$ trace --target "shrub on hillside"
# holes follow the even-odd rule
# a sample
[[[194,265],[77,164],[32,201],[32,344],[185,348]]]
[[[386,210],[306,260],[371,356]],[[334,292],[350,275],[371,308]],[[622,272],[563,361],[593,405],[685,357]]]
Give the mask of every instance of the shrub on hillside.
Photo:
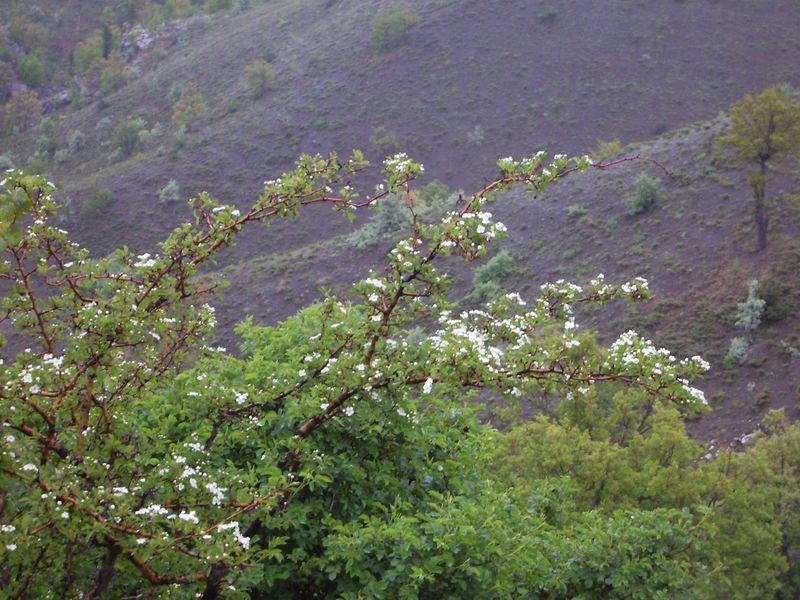
[[[85,147],[86,141],[86,136],[81,130],[75,129],[77,130],[70,130],[67,134],[66,138],[67,144],[69,150],[74,153],[79,151]]]
[[[582,217],[587,214],[587,207],[583,204],[577,203],[571,205],[567,207],[566,213],[568,218],[573,219],[578,219]]]
[[[744,329],[749,332],[755,331],[760,325],[766,302],[757,296],[759,285],[758,280],[752,279],[748,286],[748,294],[745,301],[737,304],[736,319],[735,325]]]
[[[178,182],[174,179],[170,179],[166,185],[159,190],[159,202],[163,204],[173,204],[180,201],[180,188]]]
[[[160,122],[156,122],[151,129],[141,129],[139,133],[140,139],[141,144],[148,144],[160,138],[163,134],[163,128]]]
[[[58,165],[62,165],[64,163],[68,160],[71,153],[68,148],[58,149],[54,154],[53,157],[54,162]]]
[[[635,192],[633,195],[626,197],[624,201],[630,215],[636,215],[647,212],[663,199],[664,195],[663,185],[661,179],[652,177],[642,174],[636,179],[635,186]]]
[[[44,81],[45,75],[44,68],[41,61],[37,55],[33,54],[22,54],[19,59],[17,66],[17,71],[21,80],[31,87],[40,87]]]
[[[622,146],[620,139],[614,139],[614,140],[607,142],[598,141],[598,148],[590,155],[593,161],[598,162],[602,162],[616,158],[621,154]]]
[[[409,29],[419,23],[420,19],[419,15],[411,10],[403,8],[396,9],[380,12],[373,21],[372,30],[370,40],[373,48],[382,53],[387,52],[403,44],[405,40]]]
[[[797,298],[791,286],[784,282],[776,278],[770,278],[765,280],[761,286],[761,296],[765,303],[762,317],[765,322],[773,322],[782,320],[792,314],[796,309]]]
[[[748,286],[748,294],[746,300],[737,304],[735,326],[745,329],[746,335],[741,337],[735,337],[731,340],[729,349],[726,359],[726,366],[743,363],[751,344],[755,330],[760,326],[766,302],[757,296],[759,285],[758,279],[752,279]]]
[[[52,138],[45,136],[41,136],[37,141],[37,150],[40,154],[48,156],[52,154],[56,151],[57,147],[55,143]]]
[[[122,87],[127,81],[129,77],[128,71],[126,70],[120,53],[118,51],[111,54],[109,58],[102,61],[102,68],[100,72],[100,88],[103,93],[110,93]]]
[[[375,206],[375,216],[365,225],[351,235],[350,241],[356,248],[364,248],[405,230],[409,229],[411,222],[411,216],[407,208],[403,205],[402,200],[395,195],[391,195],[376,201]]]
[[[375,204],[375,211],[369,222],[351,235],[349,239],[351,244],[358,248],[364,248],[397,235],[411,230],[412,219],[411,214],[403,199],[395,194],[379,199]],[[445,185],[435,180],[422,187],[416,192],[411,193],[418,221],[427,223],[441,218],[447,210],[451,210],[459,198],[459,194],[452,194]]]
[[[735,364],[743,364],[750,346],[750,342],[748,338],[739,336],[731,339],[728,352],[726,356],[726,366],[732,366]]]
[[[3,122],[2,131],[7,134],[16,131],[21,131],[25,130],[39,122],[42,112],[42,104],[35,92],[24,92],[15,95],[8,101],[2,109],[1,115]]]
[[[476,303],[484,303],[497,298],[503,293],[502,283],[517,271],[514,257],[505,249],[496,255],[486,263],[475,269],[473,284],[473,288],[466,297],[469,302]]]
[[[78,73],[85,73],[92,67],[100,63],[111,56],[115,50],[118,50],[121,42],[121,32],[118,27],[113,26],[96,29],[89,34],[85,40],[77,44],[73,52],[73,63]]]
[[[49,157],[37,151],[28,157],[25,165],[25,169],[27,172],[39,175],[43,175],[47,173],[49,164]]]
[[[259,98],[267,92],[275,87],[276,79],[275,67],[263,59],[256,59],[248,64],[245,68],[245,73],[249,87],[255,98]]]
[[[140,139],[141,122],[137,119],[131,119],[120,124],[116,127],[112,136],[111,142],[115,149],[119,150],[122,157],[130,156],[134,151]]]
[[[11,19],[9,26],[9,30],[11,35],[11,39],[27,53],[44,51],[51,34],[47,27],[41,24],[32,21],[23,15],[18,14]]]
[[[104,188],[96,188],[89,191],[87,197],[82,206],[82,210],[87,213],[97,213],[103,210],[113,202],[113,193],[110,189]]]
[[[172,119],[173,124],[177,130],[183,129],[187,131],[193,131],[202,121],[205,117],[208,109],[204,98],[197,84],[193,82],[189,82],[183,88],[180,99],[176,102],[173,108]]]

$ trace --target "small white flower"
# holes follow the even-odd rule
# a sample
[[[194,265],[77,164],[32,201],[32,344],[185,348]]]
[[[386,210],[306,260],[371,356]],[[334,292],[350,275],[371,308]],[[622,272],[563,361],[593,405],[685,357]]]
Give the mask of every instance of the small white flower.
[[[430,394],[432,390],[433,383],[433,379],[429,377],[424,383],[423,385],[422,392],[426,394]]]

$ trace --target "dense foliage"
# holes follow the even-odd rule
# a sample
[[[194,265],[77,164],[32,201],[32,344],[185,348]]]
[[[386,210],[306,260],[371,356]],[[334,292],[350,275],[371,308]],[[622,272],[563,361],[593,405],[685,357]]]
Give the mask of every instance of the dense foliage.
[[[191,201],[196,223],[180,225],[155,253],[135,256],[125,248],[94,259],[51,222],[55,208],[49,182],[14,171],[6,172],[0,188],[0,233],[4,255],[1,274],[7,288],[0,309],[15,343],[30,346],[0,364],[0,430],[5,445],[0,460],[0,583],[11,597],[129,596],[164,597],[337,597],[616,597],[621,598],[766,597],[777,589],[800,534],[796,520],[797,432],[778,419],[762,453],[697,467],[700,449],[683,434],[681,416],[705,409],[704,395],[689,383],[709,366],[699,357],[680,360],[630,330],[604,349],[575,324],[575,307],[618,299],[641,300],[649,296],[644,279],[611,286],[600,274],[584,287],[562,282],[542,285],[538,298],[504,294],[478,309],[454,314],[447,295],[447,278],[436,268],[444,254],[479,260],[506,229],[486,208],[498,193],[517,183],[539,192],[549,183],[593,166],[588,158],[534,156],[499,161],[500,177],[433,224],[417,220],[412,183],[424,169],[401,153],[384,161],[385,182],[366,195],[351,184],[368,166],[358,151],[351,158],[302,156],[295,170],[269,182],[253,206],[241,211],[202,194]],[[210,344],[215,312],[205,301],[222,283],[197,272],[250,223],[295,216],[304,205],[326,202],[346,214],[394,195],[409,208],[411,236],[395,244],[385,269],[355,284],[352,297],[329,296],[273,328],[242,323],[240,356]],[[475,399],[479,395],[513,405],[563,397],[554,421],[539,420],[503,435],[477,421]],[[758,565],[746,559],[755,549]]]

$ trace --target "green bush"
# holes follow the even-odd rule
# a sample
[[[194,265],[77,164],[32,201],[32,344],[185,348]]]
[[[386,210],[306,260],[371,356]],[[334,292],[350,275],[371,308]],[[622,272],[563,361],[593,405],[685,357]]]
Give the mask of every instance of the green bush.
[[[114,26],[95,29],[89,34],[85,40],[77,44],[73,53],[73,64],[78,73],[85,73],[91,68],[112,56],[113,52],[119,48],[121,40],[121,32],[119,28]]]
[[[178,182],[174,179],[170,179],[168,183],[164,187],[159,190],[159,201],[163,204],[173,204],[180,201],[180,190]]]
[[[48,137],[44,136],[39,138],[37,142],[37,152],[42,155],[48,156],[54,153],[57,147],[54,141]]]
[[[48,157],[38,152],[34,152],[27,160],[25,169],[30,173],[43,175],[47,173],[48,167]]]
[[[621,154],[622,146],[620,139],[614,139],[614,140],[607,142],[598,141],[598,147],[595,151],[591,153],[591,158],[596,162],[601,162],[616,158]]]
[[[123,86],[127,82],[129,75],[125,67],[119,52],[114,52],[108,59],[103,61],[103,66],[100,75],[100,88],[103,93],[107,94],[117,90]]]
[[[354,246],[361,249],[376,243],[409,228],[411,223],[411,216],[401,199],[394,195],[390,195],[377,201],[374,206],[375,214],[369,222],[350,236],[350,243]]]
[[[418,195],[422,203],[421,207],[424,211],[428,211],[436,207],[442,206],[449,204],[448,200],[451,196],[451,193],[447,186],[438,180],[434,180],[419,189]]]
[[[129,120],[118,125],[115,129],[111,139],[112,144],[120,153],[122,157],[130,156],[134,151],[140,139],[140,132],[141,128],[139,120]]]
[[[151,129],[141,129],[139,133],[140,141],[143,144],[148,144],[160,138],[163,133],[163,129],[162,125],[158,122],[156,122]]]
[[[754,279],[749,283],[747,299],[743,302],[737,304],[736,320],[735,325],[744,329],[749,332],[755,331],[760,325],[765,306],[765,301],[757,296],[759,284],[758,280]]]
[[[19,59],[17,66],[17,71],[23,82],[32,87],[40,87],[44,81],[45,75],[44,68],[41,61],[37,55],[33,54],[22,54]]]
[[[0,171],[5,171],[11,169],[15,167],[13,160],[6,154],[2,154],[0,157]]]
[[[796,310],[797,299],[794,294],[791,286],[775,278],[767,278],[761,286],[761,296],[765,303],[762,317],[765,322],[774,322],[783,320]]]
[[[624,201],[630,215],[637,215],[647,212],[663,199],[664,195],[663,185],[661,179],[652,177],[642,174],[636,179],[635,186],[635,193],[631,196],[626,197]]]
[[[263,59],[256,59],[248,64],[245,68],[245,72],[250,90],[256,98],[263,96],[266,92],[274,88],[276,81],[275,67]]]
[[[208,108],[204,98],[199,88],[196,83],[190,82],[183,87],[180,99],[175,104],[173,108],[172,119],[173,124],[177,130],[184,129],[187,131],[193,131],[205,118]]]
[[[96,213],[101,211],[111,204],[113,201],[113,193],[110,189],[104,188],[97,188],[90,191],[82,206],[82,210],[87,213]]]
[[[567,207],[567,217],[573,219],[577,219],[587,214],[587,209],[585,205],[577,203],[579,204],[574,204]]]
[[[84,133],[80,130],[70,130],[66,137],[67,144],[70,151],[74,153],[79,151],[85,147],[86,141],[86,137]]]
[[[498,298],[503,292],[502,282],[517,272],[514,256],[504,249],[486,263],[475,269],[472,289],[466,298],[469,302],[478,303],[484,303],[490,300]]]
[[[412,10],[401,8],[397,8],[392,10],[381,12],[374,18],[370,40],[374,49],[381,53],[387,52],[401,45],[405,42],[408,30],[420,22],[420,16]]]
[[[730,365],[743,363],[750,346],[750,340],[746,337],[733,337],[731,340],[728,352],[726,358],[726,363]]]
[[[63,148],[58,150],[54,154],[53,159],[57,165],[61,165],[67,161],[70,155],[70,150],[67,148]]]

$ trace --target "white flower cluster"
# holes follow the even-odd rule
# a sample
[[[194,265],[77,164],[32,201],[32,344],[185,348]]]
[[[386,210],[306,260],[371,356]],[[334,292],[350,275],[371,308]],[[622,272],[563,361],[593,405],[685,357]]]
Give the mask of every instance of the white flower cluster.
[[[606,367],[618,371],[622,374],[647,377],[657,380],[664,378],[675,378],[679,385],[678,393],[681,402],[705,405],[706,399],[702,391],[689,385],[689,380],[679,376],[683,373],[697,374],[708,370],[710,366],[707,361],[698,356],[679,361],[665,348],[656,348],[651,341],[640,337],[636,331],[630,330],[621,335],[610,347]]]
[[[148,268],[153,267],[156,263],[156,258],[151,256],[148,252],[143,254],[139,255],[138,254],[136,262],[133,263],[133,267],[138,268]]]
[[[169,514],[169,511],[161,506],[160,504],[152,504],[145,507],[138,509],[134,514],[138,516],[156,516],[165,515]]]
[[[623,293],[629,296],[635,297],[641,295],[646,296],[649,291],[648,282],[647,280],[641,277],[637,277],[631,282],[626,282],[621,285],[620,288]]]
[[[406,153],[400,152],[384,160],[384,167],[387,173],[399,175],[405,174],[410,172],[415,164],[408,156]],[[424,173],[424,167],[422,164],[418,164],[419,173]]]
[[[240,530],[239,521],[231,521],[231,522],[219,525],[218,529],[222,531],[227,530],[232,530],[232,533],[237,542],[245,549],[248,549],[250,545],[250,538],[243,535]]]
[[[445,231],[439,246],[446,248],[458,246],[469,255],[474,255],[490,241],[502,236],[507,230],[506,226],[501,222],[492,221],[492,213],[482,210],[483,200],[473,200],[474,210],[462,214],[452,211],[445,214],[441,221]]]
[[[433,334],[430,339],[434,349],[438,352],[450,354],[455,353],[456,357],[466,358],[470,356],[475,358],[491,371],[500,371],[503,351],[499,348],[491,344],[491,338],[485,325],[485,318],[489,316],[484,311],[478,310],[462,312],[459,318],[449,318],[449,314],[443,314],[439,321],[444,327]]]

